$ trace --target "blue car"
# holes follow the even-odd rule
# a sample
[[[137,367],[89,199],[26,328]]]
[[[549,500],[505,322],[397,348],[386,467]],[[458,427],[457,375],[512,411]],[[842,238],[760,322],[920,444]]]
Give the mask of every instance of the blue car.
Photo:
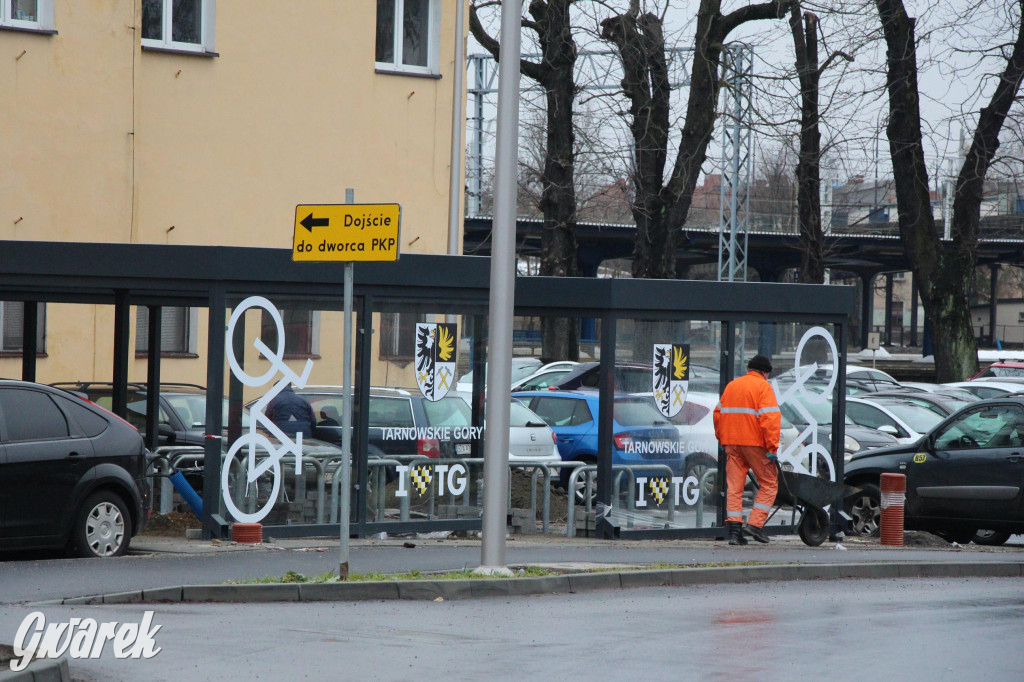
[[[624,395],[616,397],[613,414],[613,440],[612,465],[635,465],[648,464],[669,465],[674,475],[682,475],[684,470],[684,449],[677,429],[654,407],[649,397]],[[556,435],[558,449],[563,461],[579,461],[596,464],[598,449],[598,432],[599,394],[588,391],[527,391],[512,394],[547,422]],[[665,476],[667,472],[660,469],[635,471],[640,476]],[[571,471],[567,468],[561,474],[562,485],[566,488]]]

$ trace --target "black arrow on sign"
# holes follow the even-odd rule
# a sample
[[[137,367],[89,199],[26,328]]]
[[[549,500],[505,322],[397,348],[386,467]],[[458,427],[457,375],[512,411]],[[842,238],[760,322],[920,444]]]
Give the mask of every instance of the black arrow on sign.
[[[301,225],[311,232],[313,227],[324,227],[329,226],[329,218],[318,218],[314,219],[311,212],[307,217],[300,221]]]

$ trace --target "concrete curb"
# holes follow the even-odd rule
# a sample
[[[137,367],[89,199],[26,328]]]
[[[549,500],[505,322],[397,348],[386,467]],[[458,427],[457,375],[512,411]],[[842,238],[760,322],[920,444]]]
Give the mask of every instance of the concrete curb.
[[[29,662],[25,669],[17,672],[11,670],[5,666],[4,669],[0,669],[0,682],[72,682],[67,657],[58,659],[36,659]]]
[[[243,603],[309,601],[448,600],[476,598],[578,593],[598,590],[666,586],[687,586],[774,581],[917,578],[990,577],[1024,577],[1024,561],[1014,562],[893,562],[834,564],[790,564],[621,571],[603,571],[542,577],[436,580],[375,581],[342,583],[287,583],[228,585],[189,585],[37,602],[33,605],[89,605],[134,603],[223,602]]]

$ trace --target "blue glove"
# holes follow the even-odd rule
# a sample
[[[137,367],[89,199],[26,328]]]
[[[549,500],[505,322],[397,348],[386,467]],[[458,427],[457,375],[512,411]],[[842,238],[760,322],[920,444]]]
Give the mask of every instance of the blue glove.
[[[778,458],[777,453],[773,452],[768,452],[766,456],[768,460],[774,463],[778,463]]]

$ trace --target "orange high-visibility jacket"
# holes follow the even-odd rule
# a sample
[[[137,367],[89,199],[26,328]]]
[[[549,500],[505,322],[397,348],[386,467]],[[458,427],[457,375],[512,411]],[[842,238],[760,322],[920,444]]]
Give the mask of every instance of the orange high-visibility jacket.
[[[717,440],[723,445],[747,445],[764,447],[770,452],[778,452],[781,427],[781,415],[773,389],[760,373],[750,370],[746,375],[735,379],[727,385],[713,415],[714,427]]]

